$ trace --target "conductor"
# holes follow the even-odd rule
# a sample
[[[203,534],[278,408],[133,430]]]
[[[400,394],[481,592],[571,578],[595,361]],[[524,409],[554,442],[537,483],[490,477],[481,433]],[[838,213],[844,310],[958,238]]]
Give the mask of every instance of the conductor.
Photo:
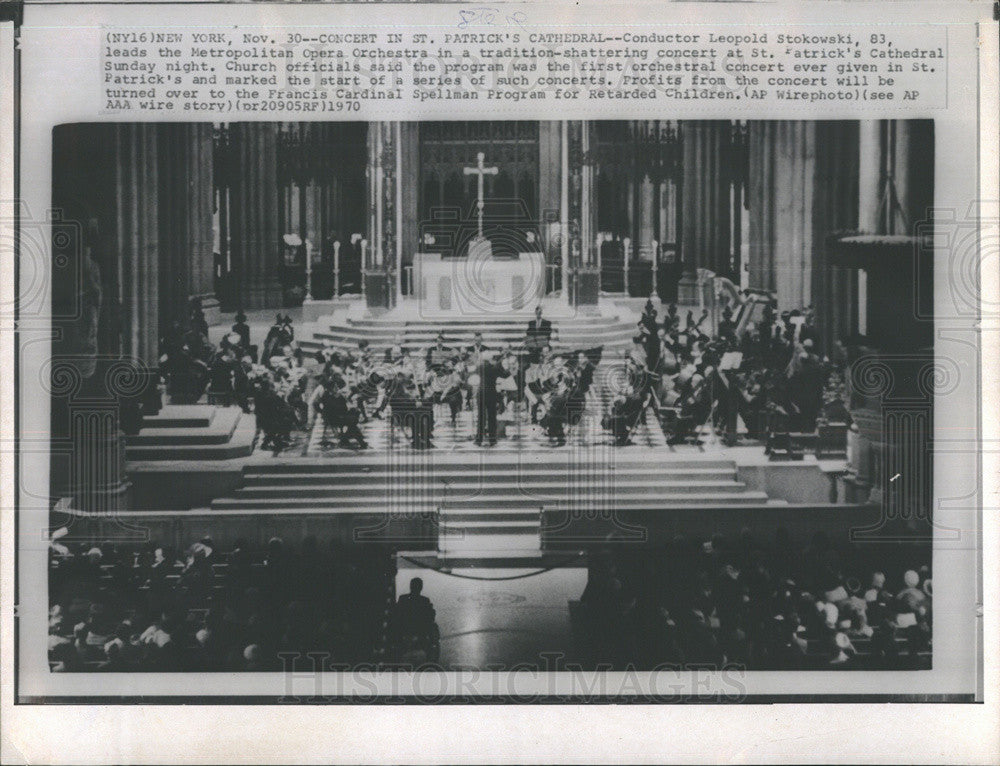
[[[485,438],[491,446],[495,446],[497,439],[497,410],[498,402],[497,379],[511,375],[498,358],[496,352],[486,352],[477,370],[480,380],[477,399],[477,432],[475,443],[481,446]]]

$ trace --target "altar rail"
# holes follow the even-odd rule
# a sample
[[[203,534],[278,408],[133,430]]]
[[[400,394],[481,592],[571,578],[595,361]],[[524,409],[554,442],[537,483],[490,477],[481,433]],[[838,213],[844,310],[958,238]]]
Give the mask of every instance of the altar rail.
[[[132,544],[149,541],[183,548],[204,537],[211,537],[220,549],[227,549],[240,539],[252,545],[264,544],[274,536],[293,544],[299,544],[307,536],[315,536],[322,546],[335,539],[346,545],[388,544],[411,550],[435,550],[439,536],[436,513],[392,517],[374,512],[347,512],[325,513],[269,510],[257,512],[159,511],[128,511],[113,516],[53,518],[54,527],[69,523],[69,535],[64,541],[108,541]],[[545,550],[574,550],[610,544],[662,546],[678,535],[697,539],[719,533],[735,537],[746,526],[757,539],[770,540],[780,527],[787,530],[793,544],[805,546],[816,532],[824,532],[834,546],[850,543],[852,530],[877,530],[866,534],[877,539],[889,528],[881,526],[882,510],[874,505],[814,504],[802,505],[748,505],[736,507],[699,507],[611,512],[596,507],[592,513],[568,515],[565,511],[543,511],[542,544]]]

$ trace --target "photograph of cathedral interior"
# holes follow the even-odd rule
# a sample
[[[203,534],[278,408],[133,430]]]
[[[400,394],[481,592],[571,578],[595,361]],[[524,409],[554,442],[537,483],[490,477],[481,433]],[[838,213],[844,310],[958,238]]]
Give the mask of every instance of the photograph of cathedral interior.
[[[134,123],[66,124],[53,130],[53,317],[49,661],[52,672],[280,671],[308,652],[326,657],[326,667],[603,669],[740,668],[751,670],[924,670],[932,667],[931,452],[933,321],[931,262],[920,246],[934,197],[933,121],[622,121]]]

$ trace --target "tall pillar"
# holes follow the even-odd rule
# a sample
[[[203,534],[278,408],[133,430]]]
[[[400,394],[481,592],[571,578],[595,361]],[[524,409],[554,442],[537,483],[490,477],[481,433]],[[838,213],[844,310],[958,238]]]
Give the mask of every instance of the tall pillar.
[[[730,222],[731,214],[730,171],[727,160],[728,148],[731,141],[731,124],[727,121],[682,121],[681,130],[683,145],[682,213],[682,230],[681,251],[683,274],[678,286],[678,301],[689,305],[697,303],[697,268],[707,268],[717,275],[733,278],[730,262]]]
[[[566,166],[567,221],[569,236],[568,246],[569,266],[567,277],[570,303],[575,307],[594,306],[598,303],[600,271],[598,265],[596,234],[596,204],[594,179],[595,173],[592,147],[593,141],[593,126],[591,122],[575,120],[568,122],[566,127],[567,149],[564,155]]]
[[[159,289],[159,234],[158,131],[160,127],[154,124],[133,123],[117,125],[114,134],[115,175],[114,192],[116,201],[115,244],[118,277],[121,332],[121,351],[152,366],[158,364],[160,331],[163,318]]]
[[[112,516],[127,507],[129,486],[124,466],[123,409],[134,411],[135,400],[149,389],[149,368],[156,366],[161,305],[158,293],[158,223],[159,199],[157,138],[159,126],[139,124],[62,126],[54,132],[53,153],[58,171],[53,187],[53,205],[62,211],[63,223],[53,229],[52,311],[55,333],[49,374],[41,384],[51,398],[51,458],[50,487],[53,498],[70,500],[73,511]]]
[[[933,163],[927,161],[934,156],[927,153],[933,149],[933,122],[923,120],[868,120],[860,123],[860,149],[861,159],[859,185],[860,230],[864,232],[912,236],[917,223],[925,220],[933,203]]]
[[[234,123],[232,127],[231,143],[235,155],[234,182],[231,194],[231,257],[238,284],[238,298],[244,309],[281,307],[283,299],[279,274],[281,258],[278,206],[277,158],[277,125],[273,123]]]
[[[560,219],[560,232],[561,294],[563,302],[567,303],[571,300],[570,295],[570,263],[572,242],[570,200],[571,196],[570,147],[569,122],[564,120],[560,126]]]
[[[392,122],[371,122],[369,126],[367,142],[368,148],[368,170],[369,227],[364,268],[365,294],[368,307],[374,311],[381,311],[394,308],[397,298],[397,287],[395,283],[397,256],[397,208],[399,204],[397,197],[397,172],[399,141],[399,124]]]
[[[399,232],[397,247],[399,255],[397,281],[400,300],[404,293],[404,268],[409,270],[409,294],[415,293],[412,281],[412,269],[413,255],[417,250],[420,236],[418,214],[419,172],[420,167],[419,150],[419,122],[399,122],[399,168],[397,185]]]
[[[213,141],[211,125],[174,123],[159,126],[160,226],[159,230],[160,250],[159,288],[164,321],[186,323],[188,318],[187,309],[191,299],[198,298],[211,324],[218,313],[218,302],[214,295],[213,265]]]
[[[932,534],[931,477],[935,380],[942,363],[933,354],[933,320],[923,317],[915,287],[928,288],[934,283],[930,262],[917,259],[916,225],[922,221],[933,198],[934,135],[932,121],[878,121],[861,123],[859,141],[860,164],[858,222],[862,235],[845,237],[833,243],[836,260],[866,275],[867,294],[859,310],[867,317],[865,345],[851,346],[850,409],[857,430],[847,483],[858,498],[881,506],[879,523],[869,529],[857,530],[856,536],[929,540]]]
[[[846,270],[828,263],[827,240],[832,233],[855,228],[857,221],[857,180],[854,172],[858,164],[857,123],[850,122],[786,121],[753,121],[749,128],[749,287],[774,292],[780,309],[789,310],[814,305],[817,310],[817,322],[826,349],[833,341],[851,334],[851,310],[857,290]]]
[[[750,127],[750,229],[749,266],[751,287],[775,292],[779,308],[787,310],[805,307],[812,303],[811,271],[814,234],[812,220],[816,175],[816,123],[811,121],[754,121]]]
[[[561,222],[562,177],[561,149],[562,123],[558,121],[541,121],[539,125],[539,173],[538,218],[541,224],[542,244],[545,252],[547,273],[546,278],[547,290],[553,292],[562,288],[562,278],[560,269],[556,265],[561,256],[560,239],[554,235]]]
[[[816,122],[816,179],[814,195],[814,249],[812,273],[812,301],[816,308],[816,324],[823,350],[828,353],[837,341],[844,341],[854,333],[858,302],[857,279],[852,271],[832,262],[831,237],[835,232],[856,230],[858,226],[858,190],[859,138],[857,121],[837,121]]]

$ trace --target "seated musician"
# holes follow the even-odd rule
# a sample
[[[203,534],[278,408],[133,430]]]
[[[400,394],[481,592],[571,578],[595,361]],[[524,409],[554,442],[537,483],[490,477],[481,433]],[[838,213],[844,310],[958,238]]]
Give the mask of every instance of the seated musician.
[[[603,420],[603,426],[613,434],[615,446],[624,446],[630,443],[630,435],[642,412],[643,404],[643,399],[640,391],[631,385],[627,385],[620,393],[613,398],[610,410]]]
[[[262,449],[273,448],[276,453],[288,446],[296,419],[293,410],[280,395],[273,384],[265,380],[255,393],[255,410],[258,426],[262,430],[264,437],[260,445]]]
[[[201,333],[199,329],[195,328],[190,328],[183,336],[183,342],[194,357],[206,363],[206,365],[210,363],[216,349],[205,334]]]
[[[576,373],[578,377],[577,386],[585,395],[592,384],[595,371],[595,366],[591,361],[586,352],[580,351],[577,356]]]
[[[533,424],[538,422],[538,413],[542,403],[542,389],[541,366],[541,362],[536,362],[530,364],[525,373],[525,397],[529,406],[530,420]]]
[[[677,307],[675,303],[670,303],[667,307],[666,313],[663,319],[663,327],[669,332],[674,326],[679,326],[680,320],[678,313]]]
[[[398,363],[401,359],[403,354],[404,344],[403,336],[401,334],[397,334],[394,338],[393,345],[386,350],[385,355],[385,361],[391,363]]]
[[[185,343],[178,348],[172,348],[160,358],[160,370],[167,381],[167,389],[172,403],[185,404],[196,403],[202,395],[209,380],[209,369],[204,361],[193,354]]]
[[[477,365],[481,362],[482,355],[491,349],[484,344],[482,333],[478,331],[474,333],[473,343],[466,349],[466,353],[471,357],[474,364]]]
[[[232,348],[224,339],[219,351],[214,355],[209,372],[210,382],[209,390],[211,394],[221,398],[227,406],[234,398],[234,370],[238,365],[237,357]]]
[[[251,353],[250,327],[247,323],[247,317],[243,311],[238,311],[235,317],[235,322],[230,329],[239,336],[239,344],[244,352]]]
[[[392,410],[392,423],[405,430],[409,427],[412,446],[416,449],[423,449],[433,446],[431,440],[433,429],[433,410],[432,403],[421,398],[420,393],[412,377],[400,372],[393,383],[388,402]]]
[[[710,415],[711,411],[711,398],[709,388],[705,383],[705,376],[697,372],[691,372],[693,364],[683,368],[678,378],[678,390],[680,395],[677,402],[678,410],[678,415],[671,430],[671,434],[667,441],[671,445],[682,443],[696,432],[699,427],[703,425]]]
[[[332,341],[328,339],[323,339],[323,347],[315,353],[314,358],[322,370],[330,366],[336,353],[332,345]]]
[[[281,392],[283,398],[290,409],[294,419],[294,427],[305,428],[308,420],[308,405],[304,396],[307,379],[305,375],[298,372],[293,368],[287,372]]]
[[[425,362],[427,368],[433,368],[441,366],[452,358],[453,352],[445,346],[443,333],[438,333],[435,344],[427,350]]]
[[[456,425],[457,415],[461,411],[463,402],[462,381],[453,361],[449,360],[445,362],[436,369],[430,384],[431,401],[436,404],[448,404],[452,425]]]
[[[536,423],[540,421],[540,412],[544,404],[546,396],[553,390],[556,376],[559,368],[551,353],[550,349],[546,346],[541,349],[538,358],[532,362],[525,373],[525,396],[530,406],[531,422]]]
[[[379,419],[387,403],[385,388],[382,384],[384,380],[382,373],[373,366],[356,365],[352,368],[353,372],[352,390],[361,418],[361,422],[366,422],[369,418],[366,407],[370,404],[374,408],[371,417]]]
[[[579,424],[586,409],[586,397],[593,380],[594,367],[585,353],[581,351],[577,354],[576,365],[573,371],[567,396],[567,424],[574,427]]]
[[[250,379],[250,372],[253,367],[253,363],[252,358],[249,353],[245,353],[233,367],[233,384],[235,401],[245,413],[250,413],[251,409],[251,401],[253,393],[252,385]]]
[[[545,429],[547,436],[554,442],[554,446],[559,447],[566,444],[565,426],[566,422],[569,398],[569,389],[565,377],[559,376],[554,389],[549,396],[545,413],[540,422]]]
[[[410,379],[414,379],[418,376],[418,371],[416,362],[408,350],[404,348],[400,360],[397,365],[398,371]]]
[[[762,383],[762,377],[760,373],[752,373],[740,387],[739,413],[747,428],[747,437],[754,440],[759,438],[765,429],[766,400]]]
[[[341,380],[332,377],[324,385],[324,392],[319,401],[319,408],[326,425],[332,429],[340,429],[340,445],[344,447],[349,446],[351,441],[355,441],[360,449],[367,449],[368,445],[358,425],[360,417],[357,407],[352,405],[345,393],[346,388]]]
[[[736,323],[733,318],[733,310],[727,305],[723,310],[721,319],[718,326],[718,334],[720,338],[730,342],[734,342],[736,338]]]
[[[679,370],[678,354],[676,348],[676,340],[671,338],[665,329],[659,328],[657,335],[660,344],[659,355],[659,371],[661,375],[669,375],[676,374]]]
[[[284,323],[284,319],[281,314],[278,314],[274,323],[269,330],[260,353],[260,359],[263,364],[270,367],[271,365],[270,361],[273,356],[280,355],[280,349],[291,343],[293,338],[289,327]]]
[[[498,395],[497,400],[499,413],[505,412],[507,407],[517,400],[519,392],[517,380],[518,374],[518,358],[509,347],[500,354],[500,363],[502,367],[509,375],[498,379],[496,387]]]

